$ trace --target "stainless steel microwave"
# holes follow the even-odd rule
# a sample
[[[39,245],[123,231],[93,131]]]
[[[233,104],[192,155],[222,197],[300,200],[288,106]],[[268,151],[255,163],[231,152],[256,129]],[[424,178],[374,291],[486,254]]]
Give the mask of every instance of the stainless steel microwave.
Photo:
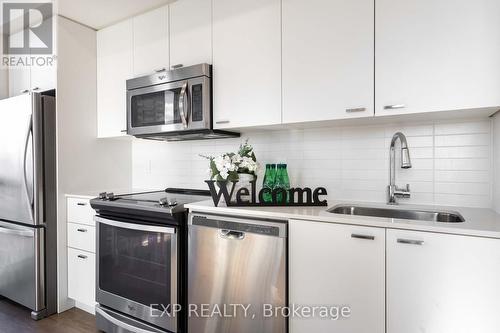
[[[150,75],[127,80],[126,84],[127,90],[127,134],[142,138],[160,140],[188,140],[233,137],[239,135],[236,133],[213,130],[212,111],[212,66],[207,64],[200,64],[192,66],[178,68],[167,71],[161,71]]]

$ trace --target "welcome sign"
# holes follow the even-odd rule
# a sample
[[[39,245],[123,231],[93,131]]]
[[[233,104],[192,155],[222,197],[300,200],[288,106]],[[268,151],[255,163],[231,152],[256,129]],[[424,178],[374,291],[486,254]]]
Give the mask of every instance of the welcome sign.
[[[215,206],[217,206],[223,197],[227,206],[327,206],[327,200],[323,200],[319,197],[327,195],[327,190],[323,187],[319,187],[313,190],[310,188],[291,188],[288,190],[281,188],[272,190],[268,188],[262,188],[257,194],[255,181],[250,181],[250,188],[242,187],[235,192],[235,186],[239,181],[222,181],[206,180]],[[271,202],[265,202],[263,197],[267,194],[271,196]]]

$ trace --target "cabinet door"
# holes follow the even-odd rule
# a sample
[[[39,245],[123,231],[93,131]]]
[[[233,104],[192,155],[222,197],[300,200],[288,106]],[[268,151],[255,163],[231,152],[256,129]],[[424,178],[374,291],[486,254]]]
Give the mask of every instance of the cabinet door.
[[[31,75],[29,66],[17,66],[9,68],[9,97],[17,96],[21,94],[29,92],[30,87]]]
[[[373,116],[374,74],[374,0],[355,0],[351,1],[335,0],[314,0],[310,1],[294,0],[283,0],[283,122],[288,123]]]
[[[309,306],[348,306],[351,310],[351,317],[343,319],[335,320],[326,319],[315,316],[308,318],[293,317],[290,321],[290,333],[326,332],[361,333],[385,333],[385,229],[305,221],[292,220],[289,224],[289,259],[290,265],[289,278],[290,304]]]
[[[126,80],[133,76],[133,58],[132,53],[133,25],[131,19],[97,31],[97,103],[98,137],[115,137],[125,135],[126,127]]]
[[[473,332],[490,333],[498,332],[500,325],[500,290],[497,285],[500,280],[500,240],[492,239],[396,230],[387,230],[387,333],[442,333],[446,332],[461,333]]]
[[[213,44],[214,128],[230,128],[277,124],[281,123],[281,15],[280,0],[213,0]]]
[[[134,76],[146,75],[159,70],[169,68],[169,57],[168,6],[164,6],[133,18],[133,50]]]
[[[500,75],[492,75],[500,72],[500,2],[496,0],[479,0],[475,1],[463,0],[376,0],[376,115],[386,115],[490,107],[500,105]]]
[[[95,270],[95,254],[71,248],[68,248],[68,297],[92,307],[95,305],[95,287],[96,283]]]
[[[17,96],[24,93],[27,93],[31,87],[31,75],[30,66],[24,66],[20,64],[18,65],[9,67],[9,75],[8,79],[9,89],[9,97]],[[8,37],[10,45],[16,45],[18,46],[23,45],[24,41],[23,37],[24,31],[20,31]],[[29,54],[25,56],[29,58]]]
[[[207,63],[212,64],[212,0],[182,0],[170,4],[170,44],[171,66],[179,65],[188,66],[203,63]]]
[[[57,88],[56,87],[56,65],[52,66],[35,66],[31,68],[31,89],[34,91],[43,91]]]

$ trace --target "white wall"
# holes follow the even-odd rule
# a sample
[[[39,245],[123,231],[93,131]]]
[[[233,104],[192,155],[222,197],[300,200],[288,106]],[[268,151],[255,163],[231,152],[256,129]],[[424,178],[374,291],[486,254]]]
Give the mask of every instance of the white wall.
[[[414,203],[480,207],[492,207],[492,190],[491,124],[489,120],[472,121],[373,126],[366,126],[244,133],[243,138],[209,141],[185,142],[157,142],[135,139],[132,146],[132,157],[133,187],[138,188],[190,187],[195,188],[206,188],[205,180],[208,163],[197,154],[213,154],[236,150],[240,142],[247,137],[255,148],[260,164],[283,161],[287,161],[292,184],[298,186],[326,186],[330,199],[337,199],[384,202],[386,198],[386,187],[388,183],[388,155],[390,139],[395,132],[400,130],[407,136],[414,168],[406,170],[398,169],[397,185],[411,184],[412,198],[405,202]],[[259,182],[263,181],[260,174]]]
[[[67,264],[66,241],[66,218],[65,193],[77,193],[90,190],[97,191],[108,188],[125,188],[130,187],[131,181],[131,145],[129,140],[102,140],[96,139],[97,128],[96,109],[96,35],[95,31],[59,16],[57,25],[58,41],[57,99],[58,182],[58,271],[59,311],[64,310],[72,305],[67,298]]]
[[[493,157],[494,163],[493,161],[494,167],[494,191],[493,195],[494,203],[494,207],[497,212],[500,213],[500,113],[497,113],[493,120],[492,119],[493,125]]]

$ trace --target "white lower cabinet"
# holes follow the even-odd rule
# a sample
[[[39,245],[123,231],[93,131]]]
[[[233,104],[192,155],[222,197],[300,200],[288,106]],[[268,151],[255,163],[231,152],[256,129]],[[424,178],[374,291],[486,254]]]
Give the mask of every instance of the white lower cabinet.
[[[289,297],[290,305],[305,306],[350,307],[350,317],[336,320],[326,319],[316,316],[309,318],[291,317],[290,322],[290,333],[328,332],[357,333],[385,333],[385,229],[306,221],[291,220],[289,224]]]
[[[498,286],[500,279],[500,240],[484,238],[398,230],[387,230],[387,333],[467,333],[471,332],[496,333],[500,331],[500,290]],[[372,279],[368,274],[365,279]]]
[[[80,197],[68,197],[66,202],[67,214],[67,247],[68,287],[68,297],[74,300],[77,307],[89,312],[93,313],[95,305],[96,265],[96,228],[93,220],[94,212],[90,206],[88,198]]]
[[[90,309],[95,305],[95,254],[77,249],[68,248],[68,297],[86,306]]]

